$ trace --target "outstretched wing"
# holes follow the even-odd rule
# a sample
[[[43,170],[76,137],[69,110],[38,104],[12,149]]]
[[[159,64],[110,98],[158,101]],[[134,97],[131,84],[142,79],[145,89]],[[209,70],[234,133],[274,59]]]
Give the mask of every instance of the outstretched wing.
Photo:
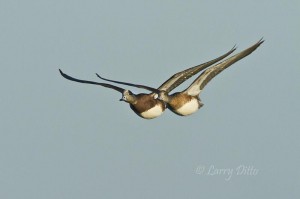
[[[118,81],[112,80],[105,78],[102,77],[96,73],[97,77],[98,77],[103,80],[116,83],[126,85],[135,87],[140,88],[141,88],[157,93],[159,93],[159,90],[148,86],[137,84],[130,83]]]
[[[163,83],[158,89],[164,91],[169,92],[171,91],[190,78],[202,70],[220,61],[229,55],[236,50],[236,49],[235,45],[231,50],[219,57],[217,57],[217,58],[207,62],[190,68],[183,71],[179,72],[175,74]]]
[[[109,88],[113,89],[120,92],[121,93],[122,93],[126,90],[124,89],[110,84],[102,83],[101,83],[90,81],[77,79],[65,74],[66,73],[64,73],[59,69],[61,75],[65,78],[71,81],[79,82],[80,83],[84,83],[98,85]]]
[[[131,83],[118,81],[105,78],[96,73],[96,74],[100,79],[111,82],[126,85],[144,89],[157,93],[161,92],[159,91],[164,91],[169,92],[174,89],[182,83],[200,71],[217,62],[221,60],[232,53],[232,52],[236,50],[235,46],[232,49],[225,54],[215,59],[199,65],[190,68],[183,71],[177,73],[171,77],[166,81],[157,89],[147,86],[139,84],[135,84]]]
[[[265,40],[261,39],[257,43],[243,51],[229,58],[214,66],[204,71],[184,92],[188,93],[190,95],[195,96],[199,94],[207,84],[207,83],[224,70],[236,62],[247,56],[257,49],[264,41]]]

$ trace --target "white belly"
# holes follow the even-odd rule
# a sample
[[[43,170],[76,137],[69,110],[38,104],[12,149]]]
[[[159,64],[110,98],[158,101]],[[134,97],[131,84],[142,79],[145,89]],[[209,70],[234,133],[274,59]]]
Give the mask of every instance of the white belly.
[[[176,110],[174,111],[177,113],[184,116],[189,115],[195,112],[199,109],[199,103],[197,99],[192,99],[191,101],[183,105],[183,106]]]
[[[163,110],[161,106],[157,105],[156,106],[150,109],[149,110],[142,113],[141,114],[142,117],[148,119],[152,119],[159,116],[163,113]]]

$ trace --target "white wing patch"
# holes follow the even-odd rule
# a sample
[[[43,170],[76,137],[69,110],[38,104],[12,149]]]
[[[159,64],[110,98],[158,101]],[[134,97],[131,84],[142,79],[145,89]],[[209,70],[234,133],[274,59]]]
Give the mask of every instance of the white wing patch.
[[[214,72],[214,70],[218,65],[214,66],[213,67],[206,70],[201,74],[200,75],[190,86],[187,90],[187,93],[192,96],[194,96],[199,95],[202,90],[200,90],[200,88],[203,83],[208,77],[210,73]]]
[[[187,94],[191,96],[198,96],[202,90],[199,89],[199,85],[195,85],[191,87],[187,90]]]

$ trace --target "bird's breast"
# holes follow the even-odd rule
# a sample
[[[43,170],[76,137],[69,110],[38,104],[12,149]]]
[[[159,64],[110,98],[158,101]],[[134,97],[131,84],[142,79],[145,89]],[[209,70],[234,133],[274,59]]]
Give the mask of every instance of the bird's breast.
[[[146,119],[152,119],[159,116],[164,112],[164,108],[159,104],[157,104],[157,105],[153,107],[148,110],[144,111],[145,112],[140,113],[141,117],[145,118]]]
[[[175,110],[172,110],[175,112],[180,115],[184,116],[192,114],[198,110],[203,104],[197,99],[196,98],[192,98],[192,99],[184,104],[180,107]]]

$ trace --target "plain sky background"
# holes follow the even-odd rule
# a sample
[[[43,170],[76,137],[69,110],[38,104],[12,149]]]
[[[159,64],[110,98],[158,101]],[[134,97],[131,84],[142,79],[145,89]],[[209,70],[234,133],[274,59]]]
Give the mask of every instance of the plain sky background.
[[[0,5],[0,62],[1,66],[0,131],[0,199],[25,199],[138,198],[192,198],[299,198],[300,176],[299,139],[300,117],[300,4],[300,0],[208,1],[132,1],[83,1],[39,0],[15,1],[1,0]],[[105,77],[157,87],[174,73],[217,57],[230,49],[236,44],[238,52],[257,42],[263,36],[266,42],[249,56],[235,64],[212,80],[201,95],[204,107],[189,117],[180,117],[167,110],[161,117],[151,120],[140,119],[125,102],[118,102],[122,94],[110,89],[67,81],[59,75],[58,68],[75,77],[96,81],[95,71]],[[257,175],[238,175],[234,173],[228,182],[225,174],[209,175],[209,167],[234,170],[241,165],[252,167],[259,171]],[[176,91],[182,90],[192,82],[194,77],[180,86]],[[146,91],[131,88],[135,93]],[[199,173],[199,168],[203,168],[203,173]]]

